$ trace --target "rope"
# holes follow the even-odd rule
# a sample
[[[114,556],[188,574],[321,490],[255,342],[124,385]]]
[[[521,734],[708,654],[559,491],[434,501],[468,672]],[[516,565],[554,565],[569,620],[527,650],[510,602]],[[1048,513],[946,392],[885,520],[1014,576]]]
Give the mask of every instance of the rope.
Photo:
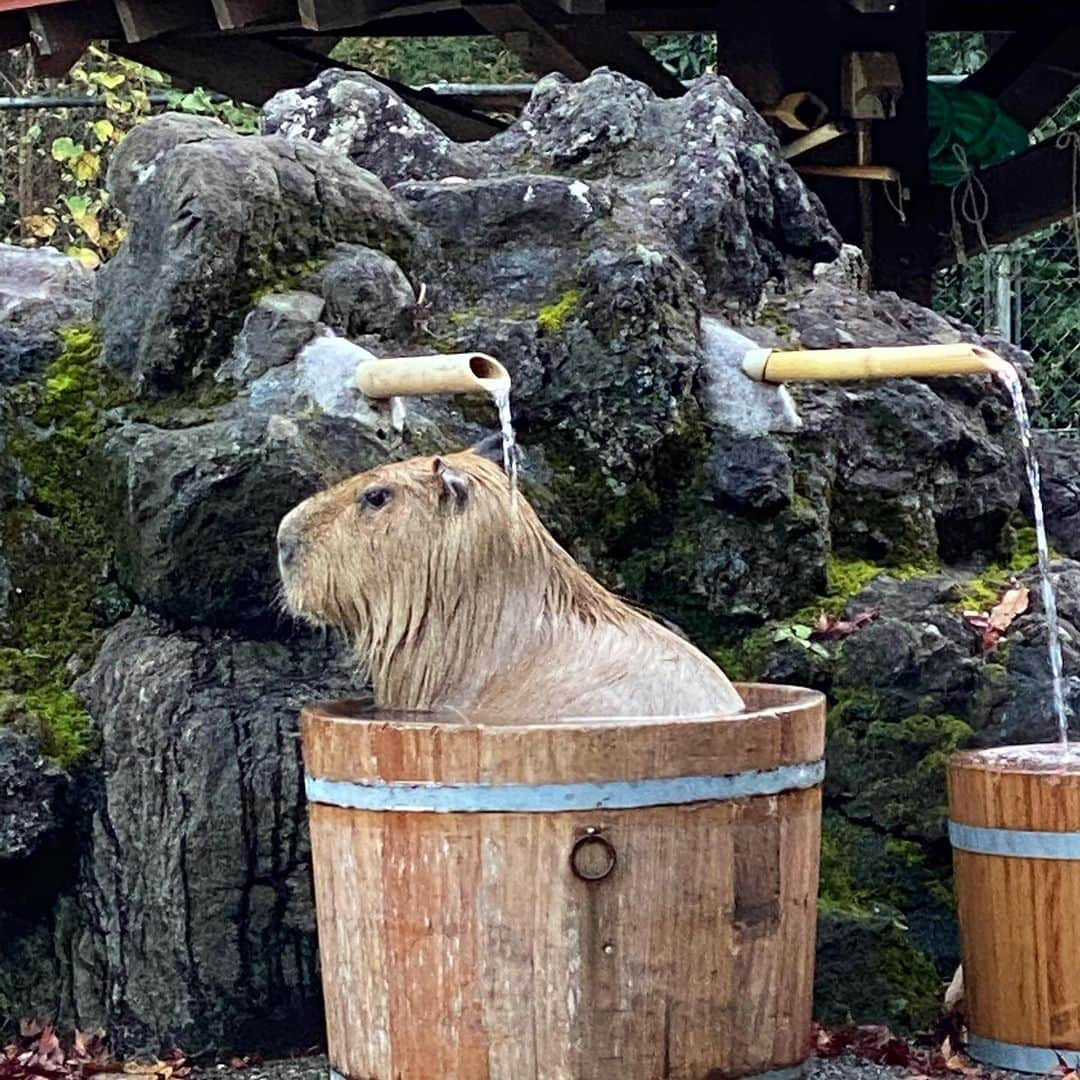
[[[905,198],[903,184],[901,180],[895,181],[896,191],[894,195],[889,181],[884,184],[884,194],[887,202],[891,208],[897,215],[898,219],[901,224],[907,224],[907,219],[903,204]]]
[[[974,228],[983,254],[989,254],[989,245],[983,228],[989,212],[989,200],[985,187],[972,170],[963,147],[957,144],[953,146],[953,153],[964,173],[964,178],[952,188],[950,199],[951,221],[950,232],[953,240],[957,263],[962,266],[967,260],[961,220]]]
[[[1077,267],[1080,271],[1080,132],[1074,131],[1066,131],[1059,134],[1055,141],[1055,146],[1059,149],[1067,150],[1071,148],[1072,152],[1072,187],[1071,191],[1072,205],[1071,226],[1077,257]]]

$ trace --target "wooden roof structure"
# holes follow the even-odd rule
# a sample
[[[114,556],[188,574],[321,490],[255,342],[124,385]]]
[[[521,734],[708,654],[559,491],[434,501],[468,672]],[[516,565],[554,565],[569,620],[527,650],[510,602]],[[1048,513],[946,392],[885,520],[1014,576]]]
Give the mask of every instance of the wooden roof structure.
[[[985,30],[993,47],[990,59],[963,84],[989,96],[1029,130],[1080,84],[1080,5],[1073,0],[733,0],[483,0],[0,0],[0,48],[32,42],[46,75],[65,72],[92,40],[107,40],[115,51],[167,72],[182,84],[199,85],[257,104],[281,88],[305,84],[324,68],[342,66],[326,55],[342,36],[496,35],[537,73],[559,71],[575,79],[604,64],[640,79],[664,96],[677,96],[685,88],[635,39],[638,32],[701,31],[717,33],[719,67],[763,111],[792,91],[813,95],[831,122],[845,116],[841,73],[852,54],[890,53],[903,79],[894,114],[865,125],[840,123],[832,137],[797,160],[844,235],[869,249],[876,284],[927,302],[932,270],[988,243],[1003,242],[1070,215],[1075,207],[1072,155],[1049,141],[977,175],[986,192],[988,212],[980,230],[954,216],[949,190],[930,186],[928,168],[926,34],[935,30]],[[486,138],[502,123],[461,98],[394,85],[408,101],[458,140]],[[879,175],[895,177],[905,197],[870,179]]]

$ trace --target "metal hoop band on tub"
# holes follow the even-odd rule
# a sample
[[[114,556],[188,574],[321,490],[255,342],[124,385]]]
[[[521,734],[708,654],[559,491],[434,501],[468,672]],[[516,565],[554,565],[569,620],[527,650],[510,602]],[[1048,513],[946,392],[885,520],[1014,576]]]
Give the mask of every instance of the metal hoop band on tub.
[[[470,784],[371,780],[360,782],[306,776],[306,791],[309,802],[359,810],[439,813],[490,812],[540,813],[602,809],[622,809],[712,801],[723,801],[813,788],[824,779],[825,761],[810,762],[720,776],[690,776],[634,780],[537,784]]]
[[[973,1059],[985,1064],[1013,1071],[1046,1075],[1058,1068],[1063,1060],[1073,1069],[1080,1067],[1080,1051],[1039,1047],[1003,1042],[971,1033],[968,1042],[968,1052]]]
[[[955,849],[972,853],[1009,857],[1064,860],[1080,860],[1080,832],[1056,832],[979,827],[949,821],[949,839]]]

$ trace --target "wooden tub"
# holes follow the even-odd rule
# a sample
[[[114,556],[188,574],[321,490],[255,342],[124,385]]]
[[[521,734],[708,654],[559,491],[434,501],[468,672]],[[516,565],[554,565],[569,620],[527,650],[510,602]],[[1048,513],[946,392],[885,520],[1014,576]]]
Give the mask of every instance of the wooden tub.
[[[469,722],[452,715],[366,711],[352,702],[312,705],[302,714],[322,968],[332,1071],[351,1080],[705,1080],[798,1069],[809,1050],[823,762],[824,700],[817,692],[782,686],[744,685],[748,712],[728,718]]]
[[[1080,1059],[1080,748],[1064,753],[1054,744],[964,752],[954,756],[949,765],[950,834],[963,947],[964,979],[971,1056],[988,1065],[1044,1075],[1059,1066],[1058,1055],[1076,1069]]]

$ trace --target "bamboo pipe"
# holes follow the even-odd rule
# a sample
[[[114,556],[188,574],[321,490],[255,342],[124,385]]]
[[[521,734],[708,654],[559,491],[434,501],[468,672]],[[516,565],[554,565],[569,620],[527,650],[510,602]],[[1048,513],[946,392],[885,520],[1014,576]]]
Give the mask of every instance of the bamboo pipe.
[[[384,398],[419,395],[480,392],[491,394],[510,389],[510,376],[504,367],[490,355],[477,353],[464,353],[375,359],[362,362],[356,369],[355,384],[368,398]]]
[[[781,383],[800,381],[843,381],[914,377],[947,376],[1000,371],[1008,363],[990,350],[966,343],[957,344],[786,351],[755,349],[747,354],[742,363],[743,371],[758,382]]]

